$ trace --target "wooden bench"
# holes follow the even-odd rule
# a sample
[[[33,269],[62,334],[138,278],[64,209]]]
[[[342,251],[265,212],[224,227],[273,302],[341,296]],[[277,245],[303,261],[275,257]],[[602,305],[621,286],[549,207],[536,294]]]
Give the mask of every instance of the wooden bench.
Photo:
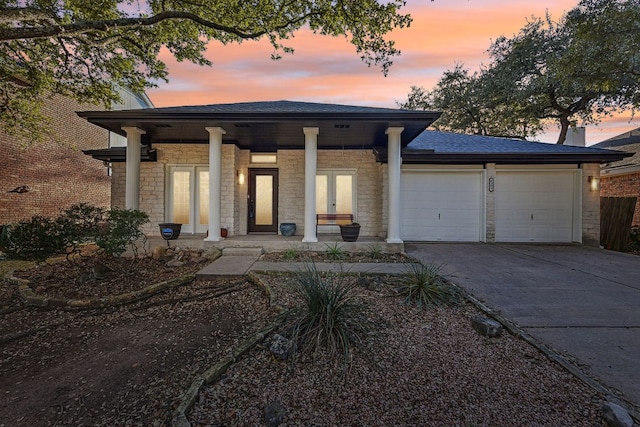
[[[344,226],[344,224],[351,224],[353,221],[353,214],[316,214],[316,235],[318,232],[318,226],[332,226],[341,225],[337,222],[342,221]],[[326,223],[326,221],[337,221],[334,223]],[[320,223],[321,221],[325,221],[324,223]]]

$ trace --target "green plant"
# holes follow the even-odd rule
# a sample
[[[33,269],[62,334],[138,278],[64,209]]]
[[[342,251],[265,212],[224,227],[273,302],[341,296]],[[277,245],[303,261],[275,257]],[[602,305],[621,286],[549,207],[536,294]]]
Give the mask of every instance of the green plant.
[[[373,259],[380,259],[382,256],[382,248],[378,245],[377,244],[369,246],[369,249],[367,253],[368,257],[372,258]]]
[[[300,350],[316,354],[322,349],[326,349],[332,358],[341,354],[346,365],[350,359],[353,348],[366,348],[367,337],[372,330],[373,323],[368,319],[368,305],[356,294],[357,282],[348,282],[345,275],[334,274],[322,275],[313,263],[305,263],[305,270],[295,273],[295,290],[302,299],[302,303],[291,311],[288,317],[291,336]]]
[[[57,222],[48,218],[37,215],[30,219],[11,226],[10,241],[7,234],[6,240],[8,244],[5,250],[7,256],[14,259],[27,260],[32,260],[38,262],[43,262],[49,257],[59,254],[64,253],[66,245],[66,240],[63,234],[63,230]]]
[[[332,245],[326,244],[327,248],[327,250],[325,253],[328,259],[338,261],[344,259],[346,255],[345,251],[337,244],[339,243],[335,243]]]
[[[98,237],[106,232],[104,225],[108,214],[104,208],[92,206],[84,203],[80,203],[72,206],[64,211],[55,221],[61,228],[67,251],[67,260],[72,255],[79,252],[79,246],[85,243],[97,241]]]
[[[135,244],[135,240],[144,237],[140,227],[149,221],[149,217],[145,212],[137,210],[119,209],[113,209],[107,213],[106,224],[105,223],[106,232],[99,235],[96,239],[96,243],[103,252],[110,256],[121,256],[129,246],[133,251],[137,256],[137,248]]]
[[[431,305],[454,305],[459,303],[461,298],[461,293],[459,289],[444,278],[441,272],[443,265],[416,263],[409,263],[404,271],[399,277],[399,284],[397,291],[405,297],[405,303],[415,303],[419,309],[425,308]]]
[[[629,251],[635,252],[640,251],[640,227],[632,227],[630,232],[629,241],[629,246],[628,244]]]
[[[299,250],[294,248],[290,248],[283,253],[283,258],[288,261],[297,260],[300,256],[300,252]]]

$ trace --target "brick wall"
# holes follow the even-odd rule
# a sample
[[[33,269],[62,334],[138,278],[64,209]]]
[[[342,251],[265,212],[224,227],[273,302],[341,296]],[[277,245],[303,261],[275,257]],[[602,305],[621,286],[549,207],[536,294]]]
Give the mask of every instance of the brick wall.
[[[605,197],[638,197],[633,220],[633,226],[640,226],[640,172],[637,173],[613,176],[601,176],[601,187],[600,196]]]
[[[95,106],[81,105],[71,99],[53,95],[46,103],[44,112],[52,117],[52,129],[57,135],[60,142],[47,142],[23,149],[19,141],[0,131],[0,224],[12,223],[29,218],[36,214],[51,217],[57,216],[61,210],[80,202],[108,208],[110,204],[110,179],[107,175],[107,169],[101,162],[83,154],[82,149],[108,148],[108,132],[75,115],[75,111],[96,109]],[[21,194],[7,192],[21,185],[28,185],[31,191]]]

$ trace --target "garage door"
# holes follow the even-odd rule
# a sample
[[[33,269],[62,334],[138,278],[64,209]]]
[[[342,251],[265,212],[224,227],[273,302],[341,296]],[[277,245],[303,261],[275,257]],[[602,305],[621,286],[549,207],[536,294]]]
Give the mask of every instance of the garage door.
[[[477,242],[481,240],[481,234],[484,217],[481,213],[482,201],[482,181],[483,175],[482,171],[460,172],[455,171],[447,172],[403,171],[401,178],[401,239],[408,241],[464,241]]]
[[[574,239],[575,171],[496,171],[495,204],[496,242],[571,242],[578,239]]]

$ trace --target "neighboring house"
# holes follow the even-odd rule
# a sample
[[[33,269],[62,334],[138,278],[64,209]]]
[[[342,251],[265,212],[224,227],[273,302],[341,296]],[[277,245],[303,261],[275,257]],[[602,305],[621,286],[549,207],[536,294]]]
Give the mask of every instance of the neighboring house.
[[[601,196],[606,197],[638,197],[632,224],[634,226],[640,226],[640,128],[624,133],[599,143],[593,146],[594,147],[623,151],[623,152],[632,153],[632,156],[618,161],[605,163],[601,165]]]
[[[385,238],[388,244],[401,244],[405,241],[545,242],[582,242],[597,245],[599,241],[599,194],[590,190],[589,180],[599,177],[599,163],[621,160],[624,154],[607,150],[564,146],[514,140],[423,131],[440,115],[434,112],[281,101],[148,109],[133,111],[87,112],[77,113],[92,123],[128,137],[126,153],[120,148],[92,151],[93,158],[113,162],[112,205],[145,210],[153,221],[147,232],[158,235],[158,222],[183,223],[183,233],[206,234],[206,241],[220,241],[220,226],[228,228],[231,236],[258,233],[278,233],[278,223],[295,222],[303,242],[317,242],[317,233],[335,232],[338,227],[316,227],[316,213],[351,213],[362,226],[361,235]]]
[[[64,209],[74,204],[82,202],[97,206],[109,207],[111,180],[104,165],[98,162],[93,161],[82,153],[81,149],[105,148],[109,142],[109,132],[91,125],[77,116],[76,110],[95,107],[88,105],[81,105],[72,99],[60,96],[54,96],[45,102],[45,111],[52,119],[52,130],[58,138],[59,142],[50,141],[23,148],[17,139],[0,131],[0,141],[2,153],[0,157],[0,224],[14,223],[38,215],[49,217],[55,217]],[[146,96],[136,96],[127,91],[122,91],[123,104],[127,109],[153,106]]]

